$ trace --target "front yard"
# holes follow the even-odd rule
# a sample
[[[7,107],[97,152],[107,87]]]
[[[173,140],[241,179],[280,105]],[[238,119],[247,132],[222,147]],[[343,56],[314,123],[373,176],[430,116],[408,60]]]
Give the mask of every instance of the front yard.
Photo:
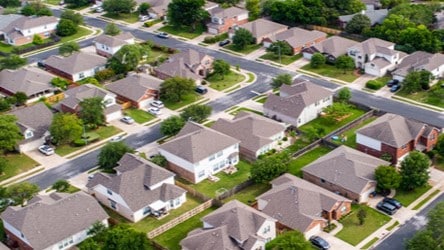
[[[244,54],[248,54],[260,48],[261,48],[262,45],[260,44],[254,44],[246,46],[244,49],[239,49],[233,44],[231,44],[224,47],[225,48],[235,52]]]
[[[285,55],[281,55],[279,59],[279,56],[272,52],[267,52],[267,53],[261,56],[260,59],[269,60],[278,63],[286,65],[288,65],[292,63],[301,58],[302,58],[302,53],[291,56]]]
[[[442,108],[444,108],[444,88],[442,88],[440,83],[437,83],[428,90],[410,94],[407,93],[402,89],[395,94],[399,96],[410,99],[414,101],[420,102]]]
[[[109,13],[104,14],[103,16],[109,18],[122,21],[129,23],[135,23],[139,21],[139,14],[136,12],[135,12],[128,14],[124,13],[117,15]]]
[[[167,100],[162,99],[162,100],[164,104],[168,109],[175,110],[179,109],[185,106],[193,103],[203,98],[203,96],[199,95],[198,94],[193,92],[187,95],[183,96],[182,101],[178,102]]]
[[[2,159],[3,157],[7,161],[7,165],[4,170],[4,173],[0,175],[0,181],[2,181],[17,175],[28,171],[40,165],[35,161],[29,157],[24,154],[12,153],[6,155],[2,155]]]
[[[416,190],[410,191],[396,190],[396,195],[393,197],[396,199],[405,207],[409,206],[410,204],[416,200],[430,189],[431,189],[431,186],[429,185],[423,187],[415,189]]]
[[[319,146],[290,161],[288,167],[288,172],[299,177],[302,177],[302,168],[324,155],[325,155],[333,150],[332,149],[328,147],[324,146]]]
[[[95,32],[91,30],[81,26],[79,26],[78,29],[77,33],[74,34],[70,36],[62,37],[59,43],[59,44],[64,43],[70,41],[76,40],[77,39],[91,34]]]
[[[332,78],[335,78],[343,81],[350,82],[350,83],[357,79],[360,76],[355,74],[355,70],[347,70],[344,74],[344,70],[338,69],[333,65],[325,64],[321,66],[322,67],[316,69],[312,68],[310,64],[308,64],[304,66],[301,69],[305,70],[310,71],[317,74]]]
[[[189,28],[188,26],[175,27],[171,25],[165,25],[165,26],[159,29],[159,31],[165,32],[173,35],[183,37],[189,39],[193,39],[199,36],[204,32],[206,27],[202,25],[197,26],[195,30],[193,31],[190,26]]]
[[[252,112],[253,113],[263,116],[263,113],[259,111],[243,107],[234,106],[236,107],[234,109],[230,109],[228,113],[231,115],[235,116],[242,111]]]
[[[236,72],[233,71],[229,71],[231,72],[223,77],[223,78],[218,75],[211,75],[205,79],[211,84],[208,86],[218,91],[224,91],[222,90],[228,89],[236,85],[245,80],[245,76]]]
[[[125,115],[129,116],[134,119],[134,121],[140,124],[142,124],[152,120],[156,117],[150,114],[146,111],[140,109],[132,108],[128,108],[130,109],[126,109],[124,112]]]

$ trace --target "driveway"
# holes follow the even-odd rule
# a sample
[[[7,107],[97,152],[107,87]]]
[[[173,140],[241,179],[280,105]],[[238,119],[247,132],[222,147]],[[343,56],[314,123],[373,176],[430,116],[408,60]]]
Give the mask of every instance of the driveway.
[[[36,149],[31,151],[25,152],[24,153],[31,158],[36,161],[40,164],[45,167],[45,170],[55,167],[67,162],[68,160],[63,157],[56,154],[51,155],[47,156],[39,152],[38,149]]]
[[[318,235],[327,241],[330,245],[332,250],[355,250],[356,248],[348,243],[328,233],[324,232],[320,232]]]

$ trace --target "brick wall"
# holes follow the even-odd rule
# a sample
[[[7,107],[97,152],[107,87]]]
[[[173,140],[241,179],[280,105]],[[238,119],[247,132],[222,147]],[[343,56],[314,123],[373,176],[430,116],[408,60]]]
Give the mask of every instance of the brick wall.
[[[191,172],[186,170],[183,168],[171,162],[168,162],[167,166],[167,170],[168,169],[176,173],[181,177],[193,183],[196,183],[196,181],[194,173]]]
[[[21,250],[33,250],[33,248],[24,242],[18,237],[6,229],[4,229],[8,239],[7,244],[12,249],[17,249],[17,248]]]

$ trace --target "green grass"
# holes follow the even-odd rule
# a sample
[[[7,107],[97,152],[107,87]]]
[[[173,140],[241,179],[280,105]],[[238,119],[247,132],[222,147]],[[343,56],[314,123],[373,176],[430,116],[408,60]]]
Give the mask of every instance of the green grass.
[[[294,159],[289,162],[288,169],[289,167],[288,172],[292,174],[297,176],[302,177],[302,173],[301,169],[307,165],[314,161],[320,157],[332,151],[332,149],[328,147],[323,146],[319,146]]]
[[[79,38],[92,34],[94,31],[88,29],[80,26],[78,29],[77,33],[74,34],[70,36],[61,37],[59,44],[78,39]]]
[[[415,93],[410,93],[412,94],[407,93],[402,89],[395,94],[399,96],[413,100],[419,102],[435,106],[442,108],[444,108],[444,99],[442,94],[440,93],[444,93],[444,90],[441,88],[440,83],[437,83],[428,90],[426,91],[422,91]]]
[[[178,102],[167,100],[162,99],[162,100],[164,104],[168,109],[175,110],[179,109],[185,106],[193,103],[203,98],[203,96],[199,95],[198,94],[193,92],[187,95],[183,96],[182,101]]]
[[[292,56],[285,55],[281,55],[281,57],[279,60],[279,56],[272,52],[267,52],[267,53],[261,56],[260,58],[265,60],[269,60],[274,62],[286,65],[288,65],[294,62],[299,59],[303,57],[302,53],[297,54]]]
[[[159,31],[165,32],[173,35],[183,37],[189,39],[193,39],[199,36],[205,31],[205,27],[202,25],[196,26],[196,30],[192,31],[191,27],[186,26],[176,27],[169,25],[167,25],[159,29]]]
[[[426,186],[418,188],[412,191],[408,191],[398,190],[396,191],[396,195],[393,197],[396,199],[405,207],[409,206],[410,204],[416,200],[422,195],[428,191],[431,187],[430,185],[426,185]]]
[[[0,51],[6,53],[11,53],[14,47],[14,46],[7,44],[3,42],[0,42]]]
[[[28,171],[40,165],[38,163],[29,157],[24,154],[16,154],[10,153],[12,154],[2,155],[3,159],[7,160],[7,165],[4,170],[4,173],[0,175],[0,181],[2,181],[17,175]]]
[[[262,183],[257,183],[259,184],[254,184],[244,189],[230,197],[223,201],[227,202],[235,199],[248,205],[250,205],[255,201],[256,197],[264,193],[270,189],[271,187],[270,185]]]
[[[264,104],[267,100],[268,98],[269,97],[265,96],[260,98],[254,101],[256,101],[256,102]]]
[[[136,12],[132,12],[134,13],[126,14],[128,13],[123,13],[118,15],[109,13],[107,13],[103,15],[102,16],[113,19],[123,21],[129,23],[135,23],[139,21],[139,14]]]
[[[229,74],[225,75],[223,78],[218,75],[211,75],[205,79],[211,84],[208,86],[216,90],[221,91],[232,87],[241,82],[245,80],[245,76],[241,74],[237,73],[233,71],[230,71]]]
[[[360,123],[356,126],[352,128],[341,134],[342,136],[343,134],[346,139],[343,143],[339,140],[330,140],[334,143],[338,145],[346,145],[352,148],[356,148],[357,143],[356,142],[356,130],[357,130],[370,123],[376,119],[376,117],[372,117],[370,118],[365,120]]]
[[[380,87],[377,89],[375,90],[377,90],[385,86],[387,82],[391,80],[392,78],[389,76],[382,76],[384,77],[380,77],[373,80],[374,81],[378,82]],[[373,89],[367,89],[370,91],[376,91]]]
[[[334,236],[345,241],[355,246],[385,224],[390,221],[390,217],[371,208],[367,206],[363,205],[353,204],[351,214],[347,216],[340,220],[340,222],[343,226],[343,229]],[[357,215],[359,209],[362,209],[366,211],[367,216],[363,225],[359,225],[359,221]]]
[[[70,184],[69,184],[68,188],[65,190],[60,192],[66,193],[70,193],[69,194],[75,193],[79,191],[80,191],[80,189]],[[51,192],[49,191],[56,190],[51,188],[50,188],[45,192]]]
[[[134,119],[134,121],[140,124],[142,124],[152,120],[156,117],[150,114],[146,111],[140,109],[132,108],[131,108],[124,111],[125,115],[127,115]]]
[[[60,1],[61,0],[46,0],[43,2],[53,5],[59,5]]]
[[[426,203],[434,197],[440,192],[439,188],[438,190],[436,190],[430,194],[424,199],[417,204],[413,209],[413,210],[417,210],[419,209]]]
[[[399,225],[399,222],[398,221],[394,221],[396,222],[394,223],[385,229],[388,231],[390,231],[394,229],[395,227]]]
[[[326,64],[317,69],[312,68],[310,64],[304,65],[301,69],[313,72],[314,73],[328,77],[335,78],[344,81],[348,82],[352,82],[358,78],[359,76],[354,75],[354,70],[347,70],[344,75],[344,71],[342,70],[337,69],[336,67],[332,65]]]
[[[216,197],[216,191],[222,188],[224,188],[228,190],[241,183],[249,179],[250,175],[251,165],[246,162],[241,160],[236,166],[238,171],[232,174],[227,174],[222,171],[215,175],[221,179],[217,182],[213,182],[207,179],[204,180],[199,183],[195,184],[190,184],[191,187],[203,194],[210,197]]]
[[[369,249],[373,244],[379,240],[379,239],[378,237],[374,237],[374,238],[362,247],[361,249]]]
[[[251,112],[262,116],[263,114],[263,113],[256,110],[248,109],[250,108],[241,107],[239,108],[234,110],[228,113],[234,116],[236,116],[239,112],[244,111]]]
[[[167,53],[162,51],[163,50],[156,49],[152,49],[148,55],[148,56],[145,61],[145,63],[150,64],[152,64],[158,60],[160,60],[162,58],[166,59],[167,58],[171,55]]]
[[[308,145],[309,145],[309,141],[307,139],[300,137],[294,141],[292,145],[289,146],[284,150],[291,154],[292,153],[294,153]]]
[[[236,48],[237,47],[233,44],[231,44],[224,47],[227,49],[238,53],[247,54],[248,54],[260,48],[261,46],[261,44],[254,44],[246,46],[245,48],[240,50]]]
[[[192,217],[186,221],[169,230],[155,238],[154,239],[157,243],[170,250],[179,250],[181,249],[179,244],[181,240],[185,238],[189,232],[195,229],[203,226],[202,220],[201,222],[200,219],[215,210],[215,208],[210,208]]]
[[[248,75],[248,79],[247,82],[250,83],[254,81],[255,79],[255,75],[252,73],[248,72],[247,75]]]
[[[436,158],[436,160],[434,164],[434,167],[439,170],[444,171],[444,157],[442,157],[438,155]]]

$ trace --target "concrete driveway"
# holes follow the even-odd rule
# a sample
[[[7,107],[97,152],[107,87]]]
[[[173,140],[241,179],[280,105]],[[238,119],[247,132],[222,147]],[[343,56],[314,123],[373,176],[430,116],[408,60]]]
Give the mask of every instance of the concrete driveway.
[[[56,154],[51,155],[47,156],[39,152],[36,148],[35,150],[24,152],[27,156],[31,157],[32,159],[36,161],[40,164],[45,167],[45,170],[59,165],[67,162],[68,160],[63,157]]]
[[[325,232],[321,232],[321,233],[317,234],[324,239],[329,243],[331,247],[330,249],[333,250],[355,250],[356,248],[348,243],[330,234]]]

